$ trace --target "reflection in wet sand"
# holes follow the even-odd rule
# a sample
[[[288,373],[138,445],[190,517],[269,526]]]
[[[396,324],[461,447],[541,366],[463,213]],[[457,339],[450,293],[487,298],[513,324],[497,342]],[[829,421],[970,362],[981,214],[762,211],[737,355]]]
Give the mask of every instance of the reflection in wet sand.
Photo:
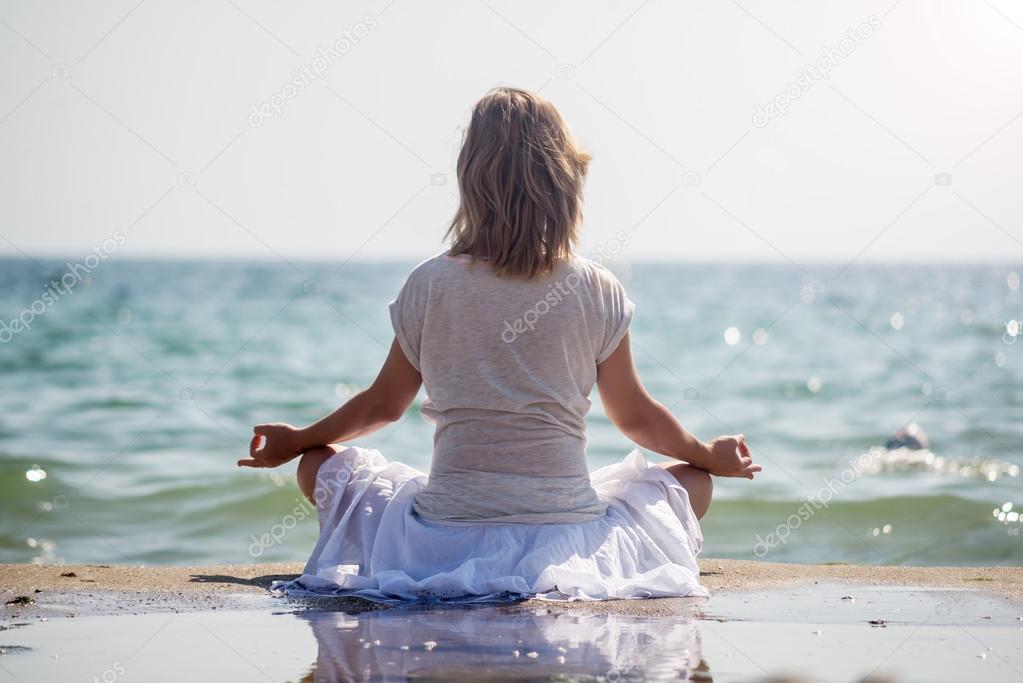
[[[631,616],[563,613],[549,613],[543,608],[460,607],[381,610],[356,616],[337,612],[305,612],[295,615],[310,622],[318,645],[318,656],[311,672],[302,680],[315,682],[340,681],[461,680],[465,681],[496,680],[621,681],[661,679],[711,681],[707,666],[701,659],[699,632],[696,622],[685,618],[643,618]]]

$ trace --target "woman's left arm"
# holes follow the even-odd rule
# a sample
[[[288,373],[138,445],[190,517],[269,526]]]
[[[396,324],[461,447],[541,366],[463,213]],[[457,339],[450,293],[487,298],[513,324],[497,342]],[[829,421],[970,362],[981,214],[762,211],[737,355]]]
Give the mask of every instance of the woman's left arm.
[[[332,413],[304,428],[297,428],[284,423],[259,424],[254,427],[254,436],[250,445],[250,458],[237,461],[239,466],[262,468],[279,466],[313,448],[369,434],[392,422],[399,420],[414,399],[422,383],[421,375],[406,357],[395,339],[385,363],[371,386],[356,395]]]

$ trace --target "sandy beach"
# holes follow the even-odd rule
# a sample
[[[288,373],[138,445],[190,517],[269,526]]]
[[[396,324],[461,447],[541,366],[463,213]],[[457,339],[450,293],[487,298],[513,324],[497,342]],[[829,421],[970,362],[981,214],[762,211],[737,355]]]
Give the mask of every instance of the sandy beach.
[[[188,566],[48,565],[0,564],[0,588],[5,602],[20,596],[31,597],[39,606],[56,601],[86,614],[112,614],[126,611],[141,612],[170,608],[185,610],[252,606],[251,597],[266,595],[272,581],[293,578],[302,571],[302,563]],[[701,560],[701,582],[714,594],[729,594],[818,583],[979,590],[1003,597],[1015,604],[1023,603],[1023,567],[909,567],[844,565],[804,565],[718,559]],[[691,599],[668,599],[564,603],[556,608],[631,615],[668,615],[690,611]],[[377,608],[363,601],[351,600],[350,607]],[[97,595],[115,598],[98,600]]]
[[[915,567],[784,564],[707,559],[700,564],[711,597],[564,603],[533,601],[502,605],[381,607],[361,600],[297,600],[274,597],[267,590],[272,580],[296,576],[300,563],[158,567],[103,565],[0,565],[0,681],[93,679],[167,681],[190,677],[221,681],[480,680],[622,681],[627,680],[761,681],[1019,681],[1023,675],[1023,567]]]

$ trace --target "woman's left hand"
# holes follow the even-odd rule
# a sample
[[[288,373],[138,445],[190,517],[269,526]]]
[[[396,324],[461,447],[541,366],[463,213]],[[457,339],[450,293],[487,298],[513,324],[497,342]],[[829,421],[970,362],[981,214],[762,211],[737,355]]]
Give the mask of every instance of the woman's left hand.
[[[265,468],[277,467],[293,459],[302,453],[299,438],[300,430],[286,423],[269,423],[257,425],[253,428],[254,435],[250,444],[250,458],[238,460],[237,465],[242,467]]]
[[[743,434],[738,435],[720,436],[711,441],[708,446],[710,450],[710,466],[706,469],[712,475],[724,477],[736,477],[753,479],[755,474],[763,470],[761,465],[754,463]]]

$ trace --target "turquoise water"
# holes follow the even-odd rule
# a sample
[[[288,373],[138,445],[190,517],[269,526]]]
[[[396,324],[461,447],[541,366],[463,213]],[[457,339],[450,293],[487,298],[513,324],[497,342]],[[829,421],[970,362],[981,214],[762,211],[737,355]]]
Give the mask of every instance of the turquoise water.
[[[718,480],[714,505],[704,523],[705,555],[779,561],[989,565],[1021,563],[1023,362],[1013,322],[1023,318],[1017,266],[856,265],[840,273],[840,266],[646,264],[613,262],[638,307],[633,334],[640,373],[650,390],[701,438],[741,430],[766,468],[757,481]],[[108,259],[68,292],[38,305],[29,330],[2,331],[69,269],[64,261],[0,260],[0,374],[0,561],[126,562],[156,564],[304,560],[316,537],[316,524],[293,485],[293,464],[276,471],[237,470],[233,462],[246,451],[252,423],[266,421],[310,422],[371,381],[391,341],[386,308],[411,264],[320,264],[144,262]],[[358,443],[379,447],[386,457],[428,469],[432,431],[415,403],[400,422]],[[631,446],[609,423],[594,395],[588,456],[593,469],[623,456]],[[882,447],[889,434],[915,421],[930,437],[930,450],[887,452]]]

